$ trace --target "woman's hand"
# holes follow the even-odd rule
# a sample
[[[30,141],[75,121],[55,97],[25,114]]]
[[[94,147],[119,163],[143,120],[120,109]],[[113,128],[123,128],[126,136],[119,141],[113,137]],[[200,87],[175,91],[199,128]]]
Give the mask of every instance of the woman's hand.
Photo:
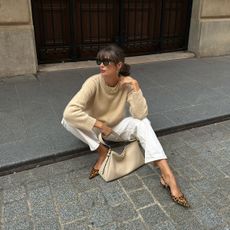
[[[96,121],[95,125],[94,126],[99,129],[103,136],[107,136],[111,134],[112,132],[112,128],[111,128],[105,124],[105,123],[100,121]]]
[[[128,85],[132,88],[131,89],[137,92],[140,88],[138,82],[138,81],[133,78],[129,76],[125,77],[120,77],[120,85],[123,86]]]

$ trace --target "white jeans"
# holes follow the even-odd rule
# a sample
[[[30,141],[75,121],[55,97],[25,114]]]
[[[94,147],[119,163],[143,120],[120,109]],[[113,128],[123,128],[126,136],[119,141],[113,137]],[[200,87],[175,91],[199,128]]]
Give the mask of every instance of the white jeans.
[[[112,128],[114,132],[116,132],[123,140],[128,141],[133,139],[137,139],[140,143],[145,152],[145,163],[148,163],[154,161],[163,159],[167,159],[163,149],[156,135],[151,126],[150,121],[146,118],[142,120],[139,120],[132,117],[127,117],[122,120],[119,124]],[[66,129],[79,139],[88,145],[91,151],[95,151],[99,146],[100,142],[98,138],[98,133],[96,128],[91,131],[85,131],[74,128],[63,118],[61,123]],[[111,135],[107,140],[115,141],[119,141]]]

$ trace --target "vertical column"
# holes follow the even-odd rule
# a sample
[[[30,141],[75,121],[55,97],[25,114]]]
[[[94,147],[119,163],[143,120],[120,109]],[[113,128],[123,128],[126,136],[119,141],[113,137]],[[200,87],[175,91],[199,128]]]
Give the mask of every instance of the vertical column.
[[[211,56],[228,55],[230,54],[230,0],[194,0],[193,5],[192,19],[191,22],[189,44],[189,50],[194,52],[199,57]]]
[[[0,68],[0,77],[19,75],[26,74],[36,73],[37,69],[37,62],[35,45],[34,34],[34,30],[32,21],[31,8],[30,0],[1,0],[0,9]]]

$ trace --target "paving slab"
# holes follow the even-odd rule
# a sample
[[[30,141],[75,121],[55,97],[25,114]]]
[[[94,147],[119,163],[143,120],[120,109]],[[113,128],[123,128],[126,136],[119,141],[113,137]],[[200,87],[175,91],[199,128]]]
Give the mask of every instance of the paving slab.
[[[59,162],[0,177],[0,225],[2,229],[36,229],[75,230],[79,229],[112,230],[134,229],[139,230],[155,230],[198,229],[205,230],[230,228],[229,216],[230,198],[229,194],[230,184],[230,173],[226,168],[230,162],[229,146],[230,138],[230,120],[189,130],[166,135],[160,138],[163,148],[167,148],[168,161],[172,167],[181,188],[191,205],[191,209],[186,209],[174,203],[171,199],[167,190],[160,185],[160,177],[159,170],[149,164],[143,166],[129,175],[114,181],[107,183],[100,176],[89,181],[88,176],[92,164],[97,157],[96,153],[88,154]],[[198,143],[203,148],[197,148]],[[217,143],[215,138],[219,138]],[[178,160],[182,157],[183,161]],[[221,157],[221,161],[217,158]],[[178,141],[178,144],[173,143]]]

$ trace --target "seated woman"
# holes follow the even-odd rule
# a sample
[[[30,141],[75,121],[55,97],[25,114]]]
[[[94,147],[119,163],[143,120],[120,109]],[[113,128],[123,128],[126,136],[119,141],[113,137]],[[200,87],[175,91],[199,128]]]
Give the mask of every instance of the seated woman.
[[[148,107],[137,80],[129,76],[129,65],[125,64],[124,51],[116,45],[110,45],[98,51],[97,58],[97,63],[100,68],[100,74],[94,75],[87,79],[78,93],[74,96],[65,109],[63,116],[62,125],[74,135],[88,145],[91,151],[97,151],[99,156],[97,161],[91,170],[89,178],[91,179],[98,175],[100,167],[106,157],[108,151],[108,147],[100,143],[97,136],[101,132],[104,138],[108,137],[112,131],[116,132],[122,139],[128,141],[135,138],[139,141],[144,150],[145,158],[145,163],[153,162],[155,166],[158,166],[161,172],[160,182],[165,187],[169,189],[171,197],[175,202],[185,207],[189,207],[189,204],[185,197],[180,190],[172,171],[169,166],[165,153],[155,134],[147,117],[148,113]],[[125,117],[127,104],[129,107],[130,117]]]

